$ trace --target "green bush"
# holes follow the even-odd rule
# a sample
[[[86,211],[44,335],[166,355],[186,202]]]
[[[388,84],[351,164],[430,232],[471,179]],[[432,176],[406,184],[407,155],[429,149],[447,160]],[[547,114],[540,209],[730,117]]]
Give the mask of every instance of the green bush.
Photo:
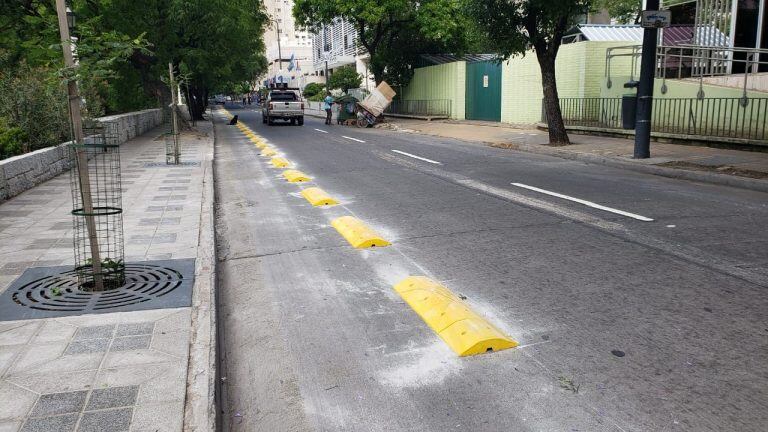
[[[305,86],[305,87],[303,91],[303,94],[305,98],[310,98],[316,94],[320,94],[324,92],[324,86],[318,83],[310,83]]]
[[[310,101],[319,102],[317,101],[321,101],[325,98],[325,94],[324,92],[320,92],[316,94],[315,94],[310,97],[306,98]]]
[[[21,128],[13,127],[12,128],[0,130],[0,159],[3,159],[22,154],[24,151],[24,145],[28,139],[26,133]]]
[[[30,67],[22,63],[11,69],[0,70],[0,118],[8,131],[18,129],[24,132],[24,139],[22,143],[22,152],[27,152],[50,146],[56,145],[69,140],[70,132],[66,91],[52,69],[41,67]],[[13,140],[9,137],[9,142],[16,142],[18,135],[13,131]]]

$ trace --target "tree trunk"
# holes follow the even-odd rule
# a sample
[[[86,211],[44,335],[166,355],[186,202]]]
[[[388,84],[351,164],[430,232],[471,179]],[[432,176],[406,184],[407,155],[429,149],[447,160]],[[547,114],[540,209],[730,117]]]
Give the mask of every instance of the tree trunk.
[[[553,146],[562,146],[571,144],[565,128],[559,103],[559,99],[556,82],[555,67],[555,59],[545,55],[538,58],[541,71],[544,100],[544,111],[546,115],[548,126],[549,140],[549,144]]]
[[[203,116],[205,109],[205,93],[204,89],[198,87],[193,85],[188,85],[187,88],[188,94],[188,98],[189,110],[192,120],[204,120]]]

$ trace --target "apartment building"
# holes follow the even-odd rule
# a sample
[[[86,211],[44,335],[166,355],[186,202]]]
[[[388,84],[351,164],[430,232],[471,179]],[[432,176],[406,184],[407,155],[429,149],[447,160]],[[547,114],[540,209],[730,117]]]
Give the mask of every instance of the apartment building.
[[[309,82],[321,80],[313,76],[312,35],[308,32],[297,29],[292,13],[293,0],[263,0],[267,12],[271,18],[270,26],[265,30],[264,37],[267,58],[269,63],[267,73],[263,80],[265,82],[288,82],[293,86],[302,86]]]
[[[370,55],[358,43],[357,31],[352,24],[340,18],[336,18],[331,24],[325,25],[318,31],[311,35],[313,72],[316,76],[324,77],[327,69],[329,75],[333,74],[334,70],[344,66],[354,66],[356,71],[364,77],[362,87],[370,89],[376,86],[368,67]]]

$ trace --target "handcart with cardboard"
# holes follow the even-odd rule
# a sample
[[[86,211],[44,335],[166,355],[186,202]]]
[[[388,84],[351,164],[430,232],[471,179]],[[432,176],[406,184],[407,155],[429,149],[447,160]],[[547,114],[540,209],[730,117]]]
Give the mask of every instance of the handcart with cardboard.
[[[393,99],[396,93],[386,82],[382,81],[363,101],[357,103],[357,127],[372,127]]]

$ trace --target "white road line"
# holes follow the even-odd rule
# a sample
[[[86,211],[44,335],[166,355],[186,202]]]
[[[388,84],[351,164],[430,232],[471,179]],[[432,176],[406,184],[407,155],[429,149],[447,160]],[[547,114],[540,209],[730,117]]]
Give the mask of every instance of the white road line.
[[[441,162],[436,161],[418,156],[405,152],[393,149],[392,152],[394,152],[413,158],[424,161],[429,163],[441,165]]]
[[[527,185],[519,183],[511,183],[512,185],[534,191],[582,204],[586,206],[636,219],[642,221],[649,222],[654,220],[647,217],[624,211],[600,205],[596,203],[565,195],[550,191]]]
[[[341,136],[344,138],[358,142],[363,143],[365,143],[365,141],[355,138],[347,136]]]
[[[318,131],[319,132],[328,134],[327,133],[329,132],[319,129],[315,128],[314,130]]]

